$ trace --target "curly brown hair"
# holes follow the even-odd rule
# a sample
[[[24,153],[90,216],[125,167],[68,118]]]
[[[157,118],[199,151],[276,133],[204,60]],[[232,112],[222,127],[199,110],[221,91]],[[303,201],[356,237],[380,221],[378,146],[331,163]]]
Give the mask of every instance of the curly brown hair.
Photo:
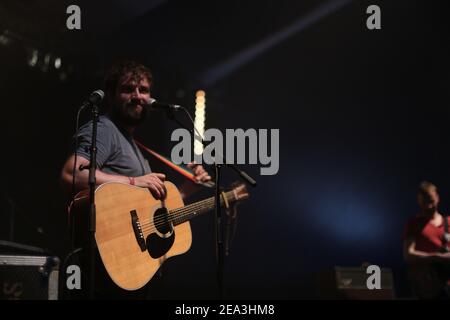
[[[142,79],[146,78],[151,85],[152,81],[152,75],[150,69],[143,65],[134,61],[127,60],[123,61],[120,61],[112,65],[108,71],[104,79],[104,86],[106,94],[113,97],[118,83],[124,76],[130,76],[131,79],[137,82],[141,81]]]

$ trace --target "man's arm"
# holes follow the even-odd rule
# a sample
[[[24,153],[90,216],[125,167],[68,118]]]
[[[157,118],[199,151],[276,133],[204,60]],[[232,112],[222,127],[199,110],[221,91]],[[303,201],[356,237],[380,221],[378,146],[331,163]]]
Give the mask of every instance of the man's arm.
[[[403,249],[403,253],[405,261],[409,264],[432,263],[439,262],[450,263],[450,253],[445,253],[435,252],[431,253],[418,250],[415,249],[416,243],[414,238],[410,237],[404,241]]]
[[[148,188],[156,199],[163,199],[166,194],[164,183],[165,175],[160,173],[153,173],[135,178],[135,186],[144,187]],[[81,156],[77,156],[77,166],[75,170],[75,180],[76,184],[75,186],[76,192],[86,189],[90,186],[88,185],[89,171],[89,160],[88,160]],[[68,194],[70,194],[72,187],[73,167],[75,155],[73,155],[68,158],[63,167],[61,174],[61,181]],[[118,182],[130,184],[130,180],[129,177],[118,175],[107,174],[97,169],[96,172],[96,185],[100,185],[107,182]],[[80,171],[79,168],[81,164],[88,169]]]

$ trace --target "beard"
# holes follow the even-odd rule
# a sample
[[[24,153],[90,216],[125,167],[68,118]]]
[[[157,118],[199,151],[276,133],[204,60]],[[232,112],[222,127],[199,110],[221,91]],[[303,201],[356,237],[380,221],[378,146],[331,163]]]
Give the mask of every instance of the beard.
[[[128,126],[135,127],[142,123],[145,119],[147,114],[147,108],[141,102],[135,101],[130,102],[119,105],[114,106],[112,109],[113,117],[122,124]]]

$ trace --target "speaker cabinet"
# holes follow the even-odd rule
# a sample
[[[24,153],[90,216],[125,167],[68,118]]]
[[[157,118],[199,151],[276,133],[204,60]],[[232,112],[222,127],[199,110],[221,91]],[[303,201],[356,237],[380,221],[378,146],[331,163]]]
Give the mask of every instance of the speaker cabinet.
[[[58,300],[58,295],[59,258],[52,256],[39,256],[5,255],[0,255],[0,299],[5,300]]]
[[[381,269],[380,289],[369,289],[367,285],[367,281],[371,274],[366,272],[366,268],[362,267],[344,267],[336,266],[336,267],[321,271],[316,276],[316,294],[319,299],[348,300],[390,300],[395,298],[393,279],[392,273],[390,269],[384,268]]]

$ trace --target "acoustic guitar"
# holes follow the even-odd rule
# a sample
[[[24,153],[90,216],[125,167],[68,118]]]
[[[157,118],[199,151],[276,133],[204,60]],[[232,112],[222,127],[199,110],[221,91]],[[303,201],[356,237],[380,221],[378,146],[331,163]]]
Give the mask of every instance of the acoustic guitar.
[[[106,270],[115,284],[126,290],[137,290],[145,285],[168,258],[185,253],[189,250],[192,242],[192,236],[189,220],[214,208],[215,198],[213,197],[185,206],[179,191],[173,183],[166,181],[167,196],[163,201],[155,199],[148,189],[115,182],[106,183],[99,186],[95,192],[96,218],[96,227],[95,238],[99,253]],[[70,211],[74,230],[74,245],[79,246],[85,246],[88,238],[88,223],[89,193],[87,189],[77,195]],[[220,198],[221,206],[225,202],[231,203],[248,198],[246,187],[242,184],[227,192],[222,193]]]

